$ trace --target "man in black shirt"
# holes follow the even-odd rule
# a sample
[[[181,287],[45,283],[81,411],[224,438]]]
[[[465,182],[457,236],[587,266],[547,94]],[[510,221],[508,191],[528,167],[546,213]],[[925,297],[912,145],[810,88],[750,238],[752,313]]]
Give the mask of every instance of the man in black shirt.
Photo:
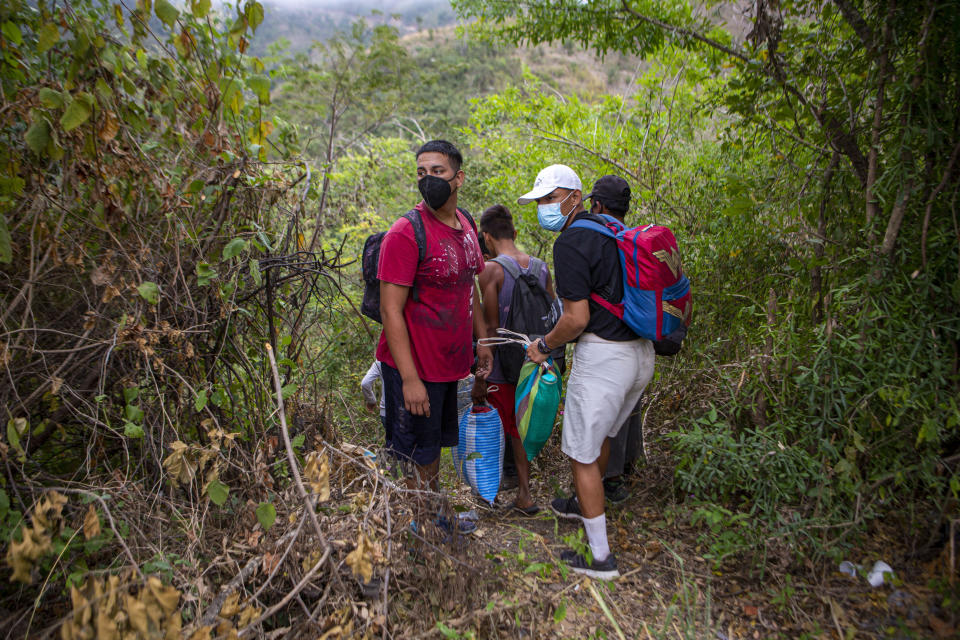
[[[553,348],[577,340],[565,401],[561,450],[570,457],[576,496],[555,499],[550,506],[559,517],[578,519],[584,523],[591,552],[589,558],[574,551],[564,552],[561,557],[574,571],[602,579],[612,579],[620,574],[607,540],[602,479],[609,455],[610,439],[616,435],[636,404],[653,373],[654,351],[651,341],[640,338],[621,320],[590,298],[593,293],[612,303],[622,302],[623,286],[619,255],[615,241],[593,230],[570,226],[575,220],[585,218],[603,221],[583,208],[582,184],[575,172],[565,165],[552,165],[539,172],[532,190],[518,199],[519,204],[538,203],[538,220],[544,229],[561,232],[554,244],[555,289],[563,304],[563,313],[555,327],[544,337],[529,345],[527,355],[533,362],[543,362]]]
[[[623,477],[630,474],[642,451],[643,443],[641,412],[641,398],[615,437],[611,439],[609,456],[603,480],[605,499],[614,504],[622,502],[630,496],[624,484]],[[625,218],[630,206],[631,190],[627,181],[617,175],[606,175],[596,180],[587,198],[591,201],[590,212],[596,214],[603,214],[612,216],[626,226]]]

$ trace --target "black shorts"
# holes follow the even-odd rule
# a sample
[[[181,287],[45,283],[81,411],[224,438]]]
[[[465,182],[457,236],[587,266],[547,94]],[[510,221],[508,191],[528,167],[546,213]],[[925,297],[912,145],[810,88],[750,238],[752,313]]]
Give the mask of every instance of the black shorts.
[[[389,445],[393,452],[402,459],[409,459],[418,465],[425,466],[437,460],[443,447],[452,447],[458,445],[457,381],[447,382],[424,382],[430,403],[430,416],[416,416],[405,410],[401,376],[398,370],[384,363],[381,367],[385,396],[386,423],[392,427]]]

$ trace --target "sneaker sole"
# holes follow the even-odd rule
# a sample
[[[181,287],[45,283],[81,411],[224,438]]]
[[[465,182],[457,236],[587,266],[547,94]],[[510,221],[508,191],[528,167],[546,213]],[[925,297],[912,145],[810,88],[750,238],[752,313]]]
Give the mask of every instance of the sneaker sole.
[[[619,571],[617,569],[607,570],[600,570],[588,568],[570,567],[571,570],[575,572],[595,579],[606,580],[612,580],[620,577]]]
[[[559,511],[551,504],[550,508],[552,512],[556,515],[561,518],[575,520],[583,522],[583,516]]]

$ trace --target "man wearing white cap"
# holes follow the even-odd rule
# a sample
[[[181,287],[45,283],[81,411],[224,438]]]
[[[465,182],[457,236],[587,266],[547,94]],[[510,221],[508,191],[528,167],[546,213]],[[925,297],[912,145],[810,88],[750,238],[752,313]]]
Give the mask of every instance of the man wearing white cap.
[[[582,520],[585,528],[591,552],[588,557],[571,550],[563,552],[561,559],[575,571],[600,579],[611,579],[619,576],[616,558],[610,551],[606,530],[603,477],[610,451],[610,439],[616,436],[653,375],[654,353],[652,342],[639,337],[621,320],[591,299],[591,293],[618,304],[623,298],[622,272],[616,241],[590,229],[569,226],[577,219],[604,220],[584,209],[581,181],[575,172],[565,165],[550,165],[538,174],[532,190],[518,199],[519,204],[538,203],[538,222],[546,230],[561,232],[553,246],[556,290],[563,303],[563,313],[556,325],[546,336],[529,345],[527,355],[533,362],[543,362],[552,349],[576,340],[564,409],[562,451],[570,457],[576,496],[555,499],[550,507],[559,517]]]

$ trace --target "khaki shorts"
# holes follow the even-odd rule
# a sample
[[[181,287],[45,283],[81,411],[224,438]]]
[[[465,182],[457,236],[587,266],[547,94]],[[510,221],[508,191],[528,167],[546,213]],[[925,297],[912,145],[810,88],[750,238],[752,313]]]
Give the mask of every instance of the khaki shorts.
[[[653,377],[655,355],[652,343],[646,339],[618,342],[603,339],[590,332],[580,336],[573,353],[573,363],[567,387],[562,432],[562,451],[574,460],[586,464],[592,463],[599,457],[604,440],[609,437],[615,437],[640,398],[645,387]]]

